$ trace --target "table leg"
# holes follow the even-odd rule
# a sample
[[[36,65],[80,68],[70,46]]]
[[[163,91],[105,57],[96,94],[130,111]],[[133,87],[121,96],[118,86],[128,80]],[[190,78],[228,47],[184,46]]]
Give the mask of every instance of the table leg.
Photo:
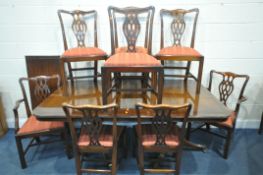
[[[205,152],[207,149],[207,147],[206,146],[201,144],[197,144],[193,143],[188,140],[185,139],[184,142],[184,149],[194,150],[201,151]]]

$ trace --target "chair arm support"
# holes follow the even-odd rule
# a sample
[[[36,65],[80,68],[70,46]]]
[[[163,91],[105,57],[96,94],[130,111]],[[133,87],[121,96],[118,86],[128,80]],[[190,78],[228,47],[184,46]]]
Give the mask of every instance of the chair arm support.
[[[237,103],[240,104],[248,99],[244,96],[242,96],[238,101]]]
[[[13,109],[15,120],[15,131],[16,133],[19,129],[19,118],[18,120],[19,117],[18,110],[20,106],[21,103],[25,101],[24,99],[20,99],[16,101],[15,106]]]

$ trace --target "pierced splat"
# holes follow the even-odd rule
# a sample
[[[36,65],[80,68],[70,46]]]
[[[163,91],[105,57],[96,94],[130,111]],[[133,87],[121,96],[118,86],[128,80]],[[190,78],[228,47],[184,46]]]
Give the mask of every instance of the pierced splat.
[[[171,115],[171,110],[167,109],[160,109],[155,111],[156,113],[154,118],[153,119],[153,124],[155,129],[156,137],[156,141],[155,145],[165,145],[165,138],[168,133],[169,133],[172,128],[173,122],[172,124]]]
[[[185,10],[186,9],[181,9],[169,10],[163,9],[160,11],[161,23],[161,48],[167,47],[165,45],[166,38],[167,39],[169,39],[164,37],[168,36],[172,36],[173,41],[173,45],[176,46],[186,46],[190,45],[190,47],[194,48],[195,35],[196,31],[196,26],[199,13],[199,11],[196,7],[195,9]],[[167,30],[165,26],[170,27],[169,35],[166,35]],[[169,19],[169,23],[165,23],[165,19],[167,16]],[[191,43],[187,44],[189,42],[184,42],[183,37],[184,35],[185,39]]]
[[[223,77],[223,79],[220,83],[218,88],[219,88],[220,97],[220,101],[222,101],[226,106],[226,103],[229,97],[232,93],[234,88],[234,86],[233,82],[235,78],[232,74],[224,74]]]
[[[46,97],[50,95],[51,92],[49,87],[48,84],[48,79],[45,77],[38,77],[35,79],[35,83],[34,94],[37,99],[37,100],[41,101],[46,98]]]
[[[99,146],[101,145],[99,141],[99,137],[102,127],[102,119],[98,116],[98,112],[97,110],[83,109],[80,111],[83,113],[82,126],[83,132],[85,132],[88,136],[89,134],[90,140],[90,146]]]
[[[182,13],[176,13],[176,15],[172,17],[174,17],[174,18],[171,24],[171,30],[173,37],[174,41],[174,45],[179,46],[181,45],[181,41],[183,34],[184,33],[186,24],[185,25],[184,15],[186,14]]]
[[[235,90],[237,93],[239,90],[238,102],[236,103],[235,112],[238,113],[240,106],[240,102],[242,102],[246,100],[246,99],[243,95],[245,88],[249,79],[249,76],[246,75],[236,74],[232,72],[222,72],[213,70],[211,71],[210,72],[210,76],[208,90],[211,91],[212,87],[214,74],[220,76],[222,79],[221,83],[220,81],[218,86],[219,96],[219,100],[224,103],[223,104],[227,106],[227,101],[233,92],[234,91],[234,82],[236,78],[241,83],[243,84],[240,84],[238,90]]]
[[[28,107],[30,106],[28,101],[27,98],[26,88],[25,87],[26,83],[28,83],[30,92],[32,108],[33,109],[38,105],[45,99],[55,90],[59,88],[60,84],[60,76],[57,74],[55,74],[51,76],[46,76],[42,75],[28,78],[23,77],[19,79],[19,83],[22,90],[23,96],[25,100],[26,108],[28,116],[32,115],[31,114],[31,109]]]
[[[118,48],[122,48],[126,49],[125,52],[136,52],[136,47],[138,50],[138,40],[140,34],[140,39],[144,36],[144,41],[142,42],[140,41],[140,47],[144,47],[146,52],[150,54],[151,50],[152,32],[153,16],[156,9],[152,6],[143,8],[131,7],[127,7],[121,8],[110,6],[108,9],[109,18],[110,18],[111,41],[112,50],[112,54],[115,54]],[[123,38],[126,42],[125,45],[122,41]],[[122,42],[120,47],[119,42]]]
[[[153,146],[162,147],[168,146],[167,143],[168,140],[175,139],[176,136],[180,140],[185,139],[184,134],[186,125],[189,115],[191,108],[191,104],[185,104],[180,106],[176,106],[164,104],[150,105],[151,104],[137,103],[136,106],[136,111],[138,118],[138,129],[137,131],[141,142],[145,139],[142,139],[144,136],[148,138],[150,139]],[[150,115],[148,115],[152,122],[148,125],[142,124],[143,117],[141,117],[141,111],[143,110]],[[153,144],[152,139],[156,142]],[[177,124],[180,123],[180,125]]]
[[[138,36],[140,32],[141,27],[138,19],[138,15],[134,13],[129,13],[125,15],[125,20],[123,24],[123,31],[126,38],[128,44],[127,51],[130,52],[136,52],[136,43]]]
[[[87,30],[87,25],[84,19],[83,20],[83,15],[79,13],[75,13],[74,15],[73,13],[73,18],[72,29],[75,36],[77,40],[78,46],[79,47],[85,47],[85,37]]]

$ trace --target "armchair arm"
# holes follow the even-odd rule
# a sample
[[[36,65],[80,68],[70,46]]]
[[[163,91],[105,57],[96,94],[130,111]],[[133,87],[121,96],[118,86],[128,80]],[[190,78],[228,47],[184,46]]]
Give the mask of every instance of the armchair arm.
[[[15,106],[13,109],[15,120],[15,131],[16,133],[19,129],[19,118],[18,120],[19,117],[18,110],[20,106],[21,103],[25,101],[24,99],[20,99],[16,101]]]
[[[242,96],[238,101],[237,103],[240,104],[248,99],[244,96]]]
[[[243,96],[241,96],[237,102],[235,110],[236,113],[238,114],[240,107],[241,103],[247,100],[247,98]]]

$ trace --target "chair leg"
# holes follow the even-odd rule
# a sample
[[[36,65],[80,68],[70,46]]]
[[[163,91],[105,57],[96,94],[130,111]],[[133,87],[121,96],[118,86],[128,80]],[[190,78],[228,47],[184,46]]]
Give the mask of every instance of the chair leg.
[[[112,171],[111,169],[112,175],[114,175],[116,174],[117,164],[117,143],[115,143],[113,148],[112,159]]]
[[[187,67],[186,65],[187,68],[185,73],[185,77],[184,80],[187,81],[188,80],[188,76],[190,72],[191,65],[191,61],[187,61]]]
[[[149,75],[148,73],[142,73],[143,79],[141,81],[142,85],[142,89],[144,89],[142,92],[143,95],[146,95],[147,89],[146,91],[147,87],[147,83]]]
[[[60,74],[62,83],[63,91],[63,95],[67,95],[67,77],[65,71],[64,61],[61,57],[60,62]]]
[[[77,175],[81,175],[82,174],[81,171],[81,159],[80,161],[81,158],[79,154],[80,153],[75,153],[75,159],[76,169]]]
[[[140,144],[142,143],[139,143],[138,146],[138,158],[140,173],[140,175],[144,175],[144,157],[143,159],[144,154],[142,149],[143,149],[141,145]]]
[[[73,157],[72,153],[72,149],[69,139],[70,141],[70,137],[67,133],[67,129],[66,129],[62,132],[61,133],[61,140],[63,141],[64,145],[65,152],[67,156],[68,159],[71,159]],[[65,128],[69,127],[68,126],[67,127],[65,123]]]
[[[178,151],[176,154],[176,166],[175,171],[176,169],[175,175],[179,175],[180,173],[181,159],[181,153],[182,155],[181,151]]]
[[[260,135],[262,133],[263,127],[263,111],[262,113],[260,125],[258,132]]]
[[[156,72],[152,72],[152,76],[151,83],[152,87],[156,93],[157,91],[157,76]]]
[[[25,154],[24,154],[22,142],[20,138],[16,137],[15,138],[18,151],[19,158],[20,160],[21,168],[24,169],[27,167],[26,161],[25,158]]]
[[[67,64],[68,68],[69,76],[71,82],[71,86],[75,85],[74,84],[73,76],[71,63],[69,61]]]
[[[162,69],[161,68],[158,72],[158,87],[157,100],[157,104],[161,104],[162,102],[163,87],[164,81],[164,70]]]
[[[198,71],[197,84],[196,93],[199,94],[200,92],[202,79],[203,67],[204,57],[201,57],[199,63]]]
[[[94,61],[94,82],[97,82],[98,72],[98,61]]]
[[[233,130],[228,130],[227,133],[226,143],[225,143],[223,156],[226,160],[228,158],[228,154],[229,150],[232,137]]]

